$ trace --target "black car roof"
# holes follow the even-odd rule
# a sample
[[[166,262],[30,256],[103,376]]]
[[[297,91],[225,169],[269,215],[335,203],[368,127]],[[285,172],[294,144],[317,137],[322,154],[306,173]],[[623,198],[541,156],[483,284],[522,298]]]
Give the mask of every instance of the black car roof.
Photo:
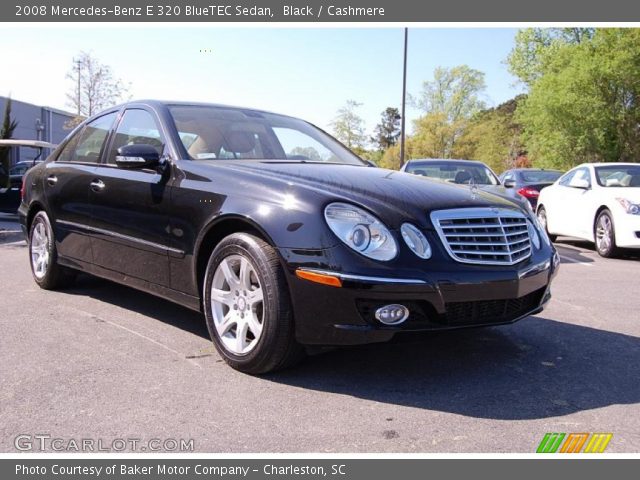
[[[487,165],[483,162],[475,160],[457,159],[412,159],[407,161],[407,164],[438,163],[443,163],[447,162],[452,163],[456,163],[472,165],[480,165],[485,166]]]
[[[160,100],[154,99],[140,99],[138,100],[132,100],[113,107],[109,110],[122,108],[123,107],[135,105],[146,105],[152,107],[188,106],[207,107],[231,109],[235,110],[246,111],[248,110],[254,112],[285,116],[289,116],[279,113],[255,108],[207,102],[181,101]]]

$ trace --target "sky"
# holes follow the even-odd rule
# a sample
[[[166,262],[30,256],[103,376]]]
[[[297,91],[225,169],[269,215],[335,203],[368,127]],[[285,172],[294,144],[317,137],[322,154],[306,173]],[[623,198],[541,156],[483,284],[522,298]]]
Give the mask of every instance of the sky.
[[[146,98],[212,102],[263,109],[303,118],[327,130],[338,109],[351,99],[363,104],[359,109],[370,135],[386,106],[401,107],[403,28],[224,28],[208,26],[201,28],[160,25],[156,27],[90,25],[82,27],[24,27],[0,26],[0,34],[5,45],[0,62],[0,95],[31,103],[69,110],[65,94],[73,88],[73,82],[65,77],[72,68],[72,58],[81,50],[87,51],[112,68],[115,77],[131,84],[129,93],[133,99]],[[462,28],[410,28],[409,33],[407,92],[418,95],[423,81],[432,79],[434,68],[466,64],[485,73],[487,105],[494,106],[521,93],[522,88],[508,71],[504,61],[513,45],[516,29]],[[408,128],[420,112],[410,107],[407,112]]]

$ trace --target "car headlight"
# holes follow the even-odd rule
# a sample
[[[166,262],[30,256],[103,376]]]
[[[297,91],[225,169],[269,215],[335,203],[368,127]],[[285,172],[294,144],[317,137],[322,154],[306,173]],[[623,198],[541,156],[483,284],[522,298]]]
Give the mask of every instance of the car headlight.
[[[539,233],[539,228],[535,227],[533,221],[528,221],[527,224],[529,235],[535,247],[538,251],[541,247],[541,236]]]
[[[624,198],[616,198],[616,199],[625,210],[627,214],[640,215],[640,204],[636,203]]]
[[[387,227],[375,217],[361,208],[345,203],[336,202],[330,204],[325,208],[324,215],[328,226],[339,239],[355,251],[375,260],[387,261],[393,259],[397,254],[398,250],[396,242]]]
[[[539,246],[540,238],[547,246],[551,246],[551,242],[544,228],[540,223],[536,215],[535,214],[530,217],[532,223],[534,228],[533,229],[538,235],[531,235],[531,227],[529,227],[530,231],[530,235],[532,238],[538,238],[538,244],[536,244],[536,240],[534,239],[534,244],[537,248],[541,248]]]
[[[401,227],[401,233],[404,240],[408,247],[419,257],[425,259],[429,259],[432,253],[430,245],[423,233],[415,226],[409,223],[404,223]]]

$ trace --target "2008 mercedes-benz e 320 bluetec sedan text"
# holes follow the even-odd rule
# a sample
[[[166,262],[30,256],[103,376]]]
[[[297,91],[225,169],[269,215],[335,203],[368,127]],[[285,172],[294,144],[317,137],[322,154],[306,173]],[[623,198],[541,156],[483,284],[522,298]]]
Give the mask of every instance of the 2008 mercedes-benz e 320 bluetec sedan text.
[[[531,211],[503,198],[466,185],[449,185],[404,173],[370,167],[326,133],[301,120],[260,111],[213,105],[140,101],[113,108],[83,122],[46,160],[26,173],[19,212],[28,240],[31,266],[36,283],[47,289],[63,287],[78,270],[120,282],[204,312],[211,337],[222,357],[236,369],[259,374],[289,365],[300,357],[305,345],[346,345],[385,341],[399,332],[503,324],[540,311],[550,297],[550,283],[558,267],[557,254]]]

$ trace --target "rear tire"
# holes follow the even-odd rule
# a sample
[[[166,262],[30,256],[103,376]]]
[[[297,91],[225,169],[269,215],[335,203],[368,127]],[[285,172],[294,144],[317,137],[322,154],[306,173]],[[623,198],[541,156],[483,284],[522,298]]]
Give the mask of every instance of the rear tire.
[[[49,218],[45,211],[39,211],[33,218],[29,234],[29,252],[31,269],[35,282],[42,288],[48,290],[62,289],[72,284],[76,274],[73,270],[67,268],[59,265],[58,260],[54,234]]]
[[[597,216],[594,228],[594,236],[596,248],[599,255],[606,258],[611,258],[615,257],[619,254],[619,250],[616,244],[614,223],[610,211],[605,209]]]
[[[557,239],[557,235],[550,234],[548,230],[547,217],[546,211],[544,207],[540,206],[538,209],[537,213],[537,217],[539,222],[544,229],[551,242],[555,242]]]
[[[203,285],[205,318],[210,336],[221,357],[234,369],[251,374],[263,374],[292,366],[304,357],[304,349],[295,340],[294,322],[287,283],[275,249],[261,239],[247,233],[235,233],[224,238],[213,251],[208,262]]]

